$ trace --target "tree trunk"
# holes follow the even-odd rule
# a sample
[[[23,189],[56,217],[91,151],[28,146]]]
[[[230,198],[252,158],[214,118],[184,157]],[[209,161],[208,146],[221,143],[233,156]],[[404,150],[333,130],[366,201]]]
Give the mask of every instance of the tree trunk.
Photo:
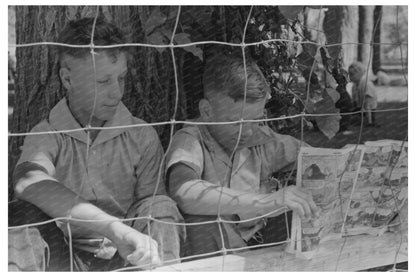
[[[359,41],[360,45],[358,47],[358,60],[362,62],[369,71],[370,77],[372,74],[372,54],[370,42],[373,40],[373,14],[374,6],[359,6]]]
[[[323,9],[319,9],[311,8],[307,7],[304,12],[304,22],[306,29],[305,27],[304,33],[305,31],[305,36],[307,39],[318,43],[324,45],[326,41],[326,37],[323,26],[325,17],[325,12]]]
[[[343,15],[343,6],[334,6],[329,8],[325,14],[323,25],[323,29],[325,33],[326,37],[326,43],[329,45],[334,44],[341,43],[343,34],[341,32],[341,26],[344,20]],[[333,57],[337,57],[339,53],[343,46],[333,46],[328,48],[329,54]]]
[[[64,94],[59,78],[58,71],[58,63],[56,57],[56,52],[54,48],[50,46],[43,45],[41,46],[19,47],[16,50],[16,69],[15,92],[15,105],[13,113],[12,124],[9,128],[12,133],[21,133],[28,132],[40,121],[46,117],[50,110],[59,100]],[[63,27],[67,20],[64,7],[36,6],[16,6],[16,44],[46,41],[56,41],[59,30]],[[9,201],[12,197],[13,193],[11,186],[12,173],[20,153],[19,147],[23,144],[24,136],[18,136],[9,138]]]
[[[372,69],[374,73],[377,73],[381,68],[381,47],[379,43],[380,43],[381,29],[381,22],[383,10],[383,6],[375,6],[373,17],[374,27],[374,36],[373,55],[373,60]]]
[[[330,47],[328,50],[332,57],[336,57],[342,50],[342,57],[343,67],[347,68],[353,61],[357,60],[357,46],[349,43],[358,41],[358,23],[357,19],[358,15],[358,6],[330,6],[326,13],[323,28],[327,38],[327,44],[335,44],[342,43],[342,45]]]

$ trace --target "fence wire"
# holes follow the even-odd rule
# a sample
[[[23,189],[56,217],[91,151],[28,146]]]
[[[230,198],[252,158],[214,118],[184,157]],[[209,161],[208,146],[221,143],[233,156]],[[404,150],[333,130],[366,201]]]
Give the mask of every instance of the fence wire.
[[[61,131],[8,133],[9,137],[36,135],[68,133],[82,131],[86,131],[87,135],[86,161],[89,157],[90,132],[99,130],[135,128],[147,126],[153,126],[170,125],[169,143],[159,167],[157,184],[153,193],[149,215],[119,219],[120,223],[135,220],[147,220],[149,239],[149,246],[151,241],[150,222],[157,222],[170,225],[185,226],[191,226],[209,224],[217,224],[221,235],[222,248],[218,251],[185,257],[173,260],[165,261],[167,263],[184,262],[191,259],[207,257],[217,254],[222,254],[222,270],[225,270],[225,254],[258,248],[283,245],[290,242],[289,228],[286,228],[288,240],[280,242],[261,244],[239,248],[227,249],[225,244],[223,231],[221,227],[221,223],[243,223],[264,218],[278,212],[284,212],[287,224],[287,207],[283,207],[262,215],[243,220],[226,220],[221,217],[221,201],[224,187],[220,187],[220,194],[217,205],[217,218],[213,220],[195,223],[175,223],[162,220],[152,217],[152,210],[154,201],[163,172],[163,166],[170,148],[175,129],[175,125],[179,124],[196,125],[220,125],[239,124],[239,131],[237,140],[231,155],[233,158],[241,138],[243,123],[272,122],[282,120],[301,118],[301,142],[304,143],[304,119],[308,117],[315,117],[338,116],[360,114],[361,118],[360,127],[354,154],[361,140],[364,127],[364,116],[367,111],[363,104],[360,111],[347,112],[308,114],[305,106],[301,113],[294,115],[254,120],[244,119],[244,114],[247,95],[248,78],[245,51],[246,47],[276,42],[289,42],[295,44],[308,44],[317,46],[316,55],[320,53],[321,47],[327,47],[349,45],[371,45],[399,45],[401,60],[402,73],[407,85],[407,79],[402,49],[408,43],[400,41],[399,34],[399,6],[396,16],[398,43],[374,43],[375,27],[372,35],[371,41],[367,43],[349,42],[329,44],[324,45],[311,41],[299,41],[283,39],[272,39],[254,42],[246,43],[246,33],[254,5],[251,6],[246,20],[241,43],[234,43],[215,41],[206,41],[178,44],[174,44],[174,39],[178,26],[182,8],[179,6],[170,42],[166,45],[158,45],[142,43],[130,43],[106,46],[100,46],[94,45],[95,24],[99,15],[99,7],[97,7],[91,37],[91,43],[87,45],[74,45],[51,42],[39,42],[19,44],[9,44],[9,47],[32,47],[42,45],[62,46],[78,48],[90,48],[94,72],[94,80],[97,79],[95,56],[94,49],[105,49],[125,47],[169,48],[171,54],[175,84],[175,101],[173,113],[169,121],[108,127],[92,127],[91,123],[96,106],[98,94],[96,83],[94,81],[94,102],[87,126],[82,128]],[[178,69],[176,63],[174,49],[192,46],[206,45],[207,44],[216,44],[241,48],[243,57],[245,77],[244,94],[244,99],[241,111],[240,120],[234,121],[209,122],[177,120],[179,101]],[[21,228],[34,227],[58,221],[67,221],[70,257],[70,270],[73,271],[73,247],[70,222],[99,222],[103,220],[83,220],[71,217],[71,211],[68,216],[35,223],[8,227],[9,231]],[[392,261],[393,266],[392,271],[401,271],[396,266],[399,252],[403,243],[405,234],[400,228],[400,240],[395,257]],[[153,264],[125,267],[115,271],[124,271],[153,268]],[[81,195],[88,175],[88,164],[82,179],[80,191],[74,201],[73,208]],[[348,238],[344,237],[340,247],[335,267],[336,271]],[[395,112],[408,110],[408,106],[399,108],[374,110],[377,113]],[[308,100],[313,70],[311,70],[307,84],[306,95]],[[367,69],[369,69],[374,48],[370,47],[370,53],[367,63]],[[295,165],[286,180],[285,187],[290,177],[295,170]],[[400,227],[406,222],[399,214]],[[397,196],[393,195],[397,211],[398,209]],[[407,135],[403,140],[400,154],[407,139]],[[369,70],[366,71],[366,85],[369,78]],[[316,66],[318,60],[314,59],[312,69]],[[340,186],[344,169],[338,187],[338,191],[340,194]],[[316,26],[315,31],[325,33]],[[377,20],[376,25],[380,24],[381,16]],[[391,172],[388,181],[390,188]],[[353,154],[346,164],[351,162]],[[311,27],[301,25],[306,29]],[[343,213],[341,204],[341,215]],[[319,14],[319,23],[321,14]]]

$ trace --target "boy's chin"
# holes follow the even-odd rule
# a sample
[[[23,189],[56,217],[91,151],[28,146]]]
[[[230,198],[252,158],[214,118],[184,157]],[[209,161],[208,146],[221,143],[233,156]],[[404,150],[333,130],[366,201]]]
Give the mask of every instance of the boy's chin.
[[[110,121],[115,115],[115,111],[108,111],[103,113],[96,117],[101,121],[105,121],[103,122]]]

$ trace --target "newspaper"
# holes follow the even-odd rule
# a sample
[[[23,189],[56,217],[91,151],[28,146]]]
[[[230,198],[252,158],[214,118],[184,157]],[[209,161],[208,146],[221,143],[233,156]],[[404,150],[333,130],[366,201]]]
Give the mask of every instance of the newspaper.
[[[390,220],[396,215],[407,199],[407,144],[399,141],[382,140],[384,141],[369,142],[364,145],[347,145],[342,149],[333,149],[302,147],[298,155],[297,185],[307,189],[311,194],[316,204],[320,209],[320,215],[317,219],[302,220],[295,214],[293,215],[291,240],[288,251],[307,258],[312,257],[319,248],[319,243],[349,235],[366,234],[378,235],[385,231]]]
[[[314,201],[320,210],[320,215],[318,219],[305,220],[301,220],[295,213],[293,217],[291,243],[292,251],[310,256],[314,254],[318,247],[320,242],[341,237],[345,214],[350,196],[358,175],[358,171],[362,157],[363,151],[354,147],[342,149],[331,149],[303,147],[300,151],[298,160],[297,177],[297,184],[310,191]]]
[[[390,221],[402,207],[407,199],[408,195],[408,146],[406,142],[387,140],[372,142],[366,142],[366,147],[378,147],[382,149],[390,147],[390,154],[384,175],[384,183],[382,179],[376,184],[381,184],[378,191],[373,191],[373,197],[376,203],[376,208],[374,213],[374,217],[371,223],[371,227],[376,228],[383,227],[387,227],[385,223]]]

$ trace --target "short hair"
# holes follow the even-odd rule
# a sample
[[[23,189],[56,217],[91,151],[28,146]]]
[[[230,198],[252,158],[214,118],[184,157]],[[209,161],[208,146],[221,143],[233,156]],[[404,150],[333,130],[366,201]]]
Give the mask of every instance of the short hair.
[[[93,30],[93,25],[94,27],[94,36],[93,41],[94,45],[99,46],[121,44],[125,44],[125,39],[120,29],[113,24],[105,20],[103,16],[98,16],[94,25],[94,18],[90,17],[83,18],[69,21],[60,33],[58,37],[58,42],[61,43],[73,45],[87,45],[91,43],[91,37]],[[82,47],[82,48],[63,46],[58,46],[58,50],[59,60],[62,61],[63,57],[67,55],[77,58],[83,58],[90,54],[91,49]],[[104,51],[113,54],[118,54],[124,48],[120,47],[116,47],[114,48],[97,48],[93,51],[100,52]]]
[[[242,100],[244,99],[245,89],[246,72],[244,68],[244,61],[242,56],[220,54],[208,60],[205,69],[203,77],[204,97],[209,100],[212,97],[216,95],[221,95],[230,97],[235,101]],[[270,94],[270,88],[264,76],[255,62],[250,58],[246,58],[247,78],[247,88],[246,101],[252,103],[264,98]]]
[[[348,70],[349,74],[355,74],[357,72],[362,72],[360,73],[364,74],[366,70],[366,67],[361,62],[355,61],[357,62],[353,62],[349,67]]]

